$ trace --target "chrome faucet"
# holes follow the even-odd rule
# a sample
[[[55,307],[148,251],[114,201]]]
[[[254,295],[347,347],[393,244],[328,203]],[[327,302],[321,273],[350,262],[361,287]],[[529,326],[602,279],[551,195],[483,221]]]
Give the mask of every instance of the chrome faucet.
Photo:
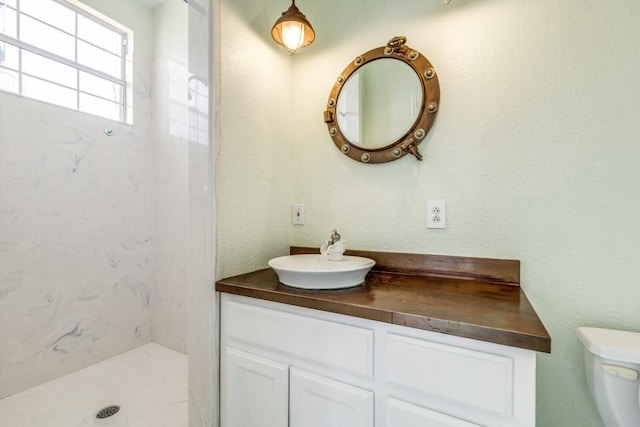
[[[330,245],[332,245],[339,241],[340,241],[341,237],[339,233],[334,229],[331,236],[330,237],[329,241],[327,243]]]
[[[327,255],[329,261],[339,261],[343,260],[343,255],[346,249],[346,241],[342,240],[340,234],[335,229],[326,243],[321,245],[320,250],[321,255]]]

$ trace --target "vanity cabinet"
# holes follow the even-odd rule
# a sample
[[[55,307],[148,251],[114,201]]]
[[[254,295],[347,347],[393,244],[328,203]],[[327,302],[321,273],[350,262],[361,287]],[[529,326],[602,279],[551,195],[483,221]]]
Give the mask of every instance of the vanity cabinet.
[[[535,427],[535,351],[346,315],[232,294],[221,293],[221,427],[425,427]]]
[[[373,427],[374,396],[372,391],[348,383],[351,376],[370,378],[373,374],[373,331],[295,313],[277,304],[224,294],[222,298],[221,361],[221,425],[227,427],[270,426],[331,427]]]

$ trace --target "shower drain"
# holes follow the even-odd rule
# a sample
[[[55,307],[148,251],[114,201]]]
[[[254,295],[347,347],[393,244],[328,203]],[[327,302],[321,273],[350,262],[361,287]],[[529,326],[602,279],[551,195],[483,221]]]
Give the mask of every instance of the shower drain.
[[[102,409],[96,414],[96,418],[98,419],[102,419],[110,417],[116,414],[120,409],[120,407],[116,405],[112,405]]]

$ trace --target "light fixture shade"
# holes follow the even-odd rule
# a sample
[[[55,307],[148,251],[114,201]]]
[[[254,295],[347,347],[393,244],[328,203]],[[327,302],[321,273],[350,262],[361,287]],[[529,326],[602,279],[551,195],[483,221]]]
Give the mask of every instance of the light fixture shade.
[[[271,33],[273,38],[278,44],[282,45],[289,54],[294,55],[302,53],[315,39],[315,33],[311,25],[306,18],[295,5],[295,0],[293,0],[291,5],[287,11],[283,12],[281,17],[273,25]]]

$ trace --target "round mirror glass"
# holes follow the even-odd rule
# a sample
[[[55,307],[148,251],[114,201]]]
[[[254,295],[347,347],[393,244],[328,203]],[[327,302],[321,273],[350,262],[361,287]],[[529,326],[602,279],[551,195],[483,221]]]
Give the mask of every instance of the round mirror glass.
[[[412,67],[400,60],[392,58],[380,58],[366,64],[349,76],[339,93],[336,108],[338,126],[346,138],[354,145],[368,149],[379,149],[394,143],[412,128],[422,111],[423,99],[423,90],[420,77]]]

